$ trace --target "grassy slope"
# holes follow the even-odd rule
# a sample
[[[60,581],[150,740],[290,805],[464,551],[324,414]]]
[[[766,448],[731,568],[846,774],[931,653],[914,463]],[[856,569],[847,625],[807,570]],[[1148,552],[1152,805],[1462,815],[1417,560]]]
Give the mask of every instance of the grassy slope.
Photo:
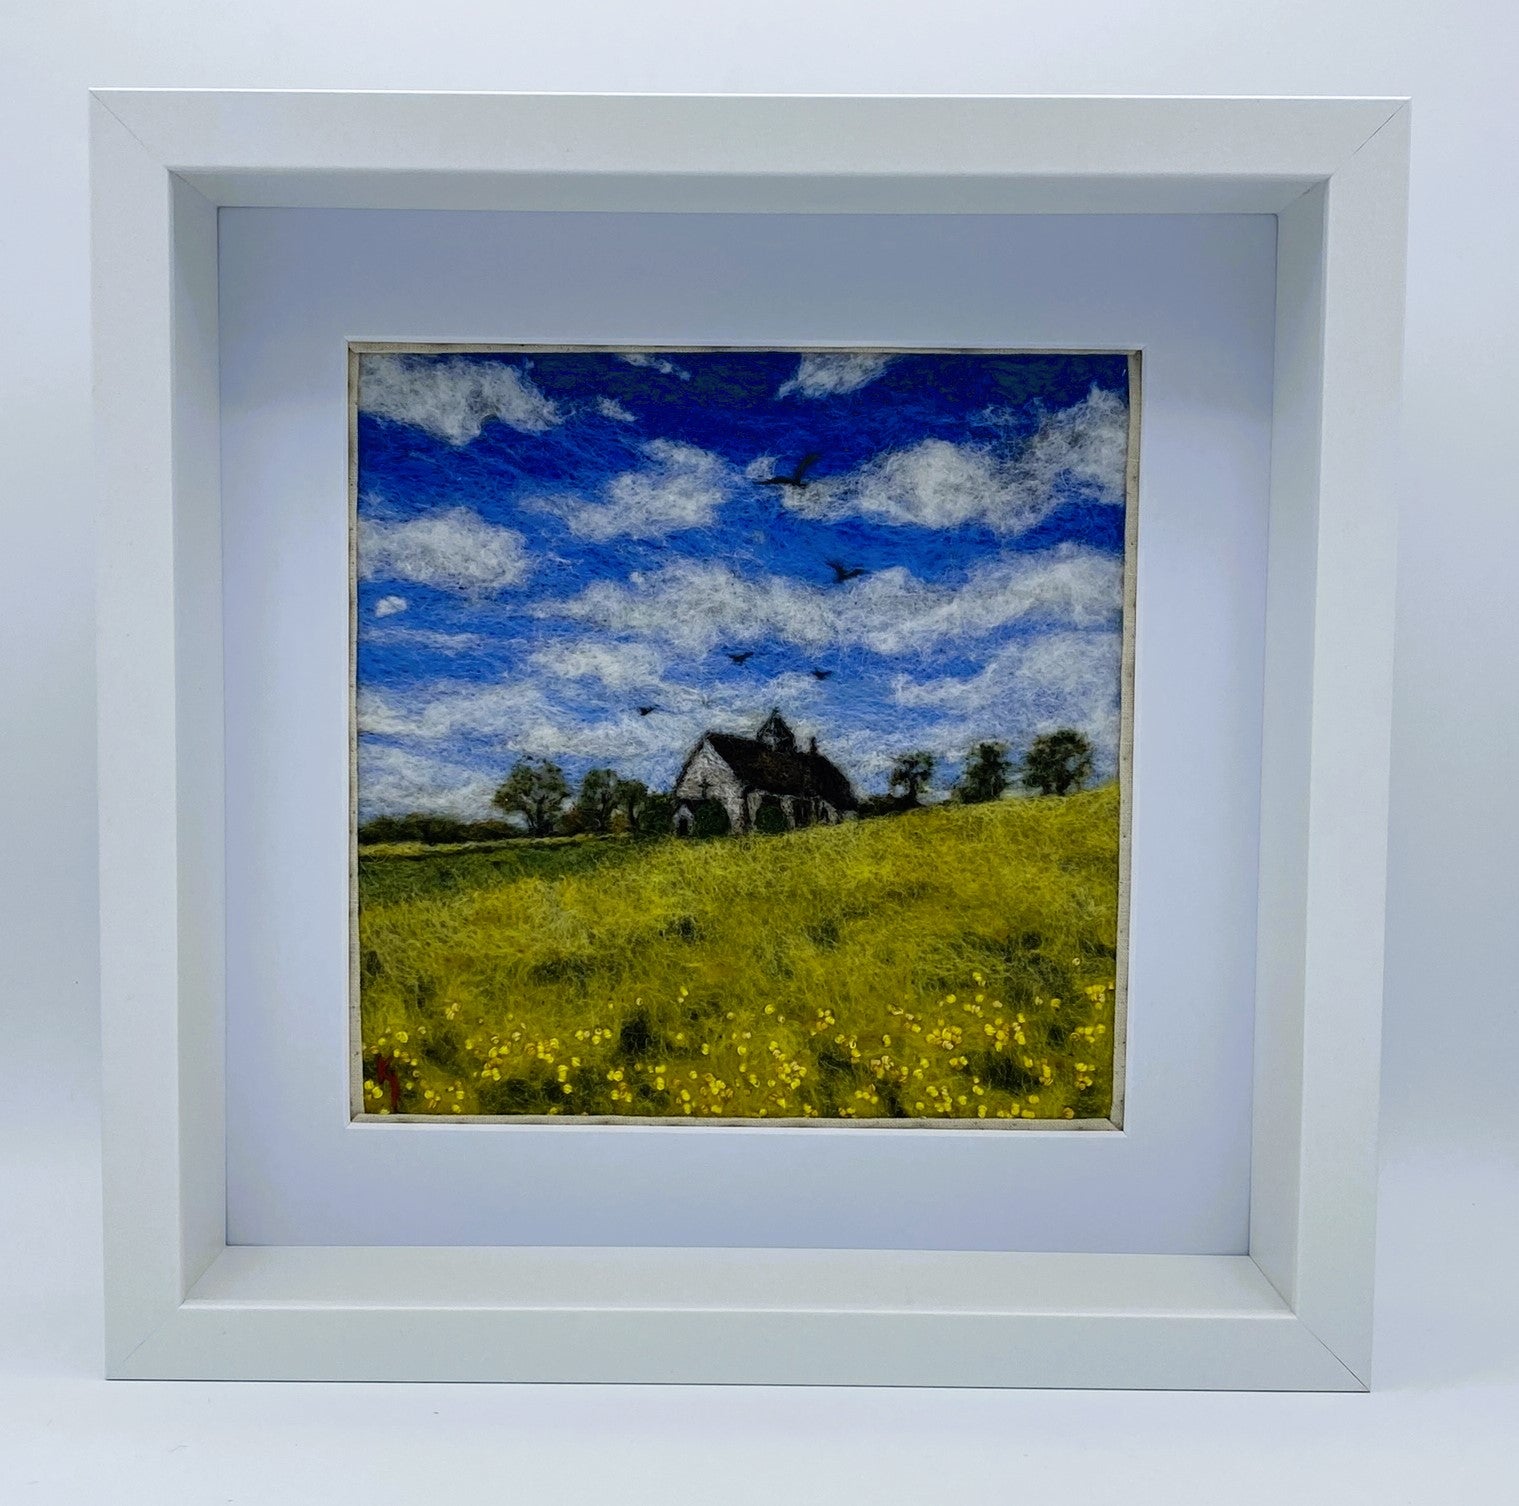
[[[360,863],[362,1012],[370,1106],[410,1112],[815,1116],[1103,1117],[1110,1103],[1117,894],[1117,791],[1111,787],[1071,797],[938,809],[780,836],[646,844],[614,839],[501,846],[433,854],[366,849]]]

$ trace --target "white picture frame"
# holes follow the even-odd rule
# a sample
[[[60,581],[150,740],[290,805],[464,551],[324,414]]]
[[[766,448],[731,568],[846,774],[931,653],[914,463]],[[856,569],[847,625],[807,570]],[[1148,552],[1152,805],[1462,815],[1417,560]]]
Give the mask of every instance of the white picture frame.
[[[132,1378],[532,1380],[1359,1389],[1369,1382],[1395,520],[1391,498],[1401,345],[1409,106],[1400,100],[718,97],[354,94],[103,90],[91,97],[99,471],[99,633],[107,1373]],[[685,1249],[227,1246],[223,1098],[224,907],[216,211],[224,206],[946,213],[1270,213],[1279,217],[1276,371],[1268,576],[1250,1250],[1241,1256]]]

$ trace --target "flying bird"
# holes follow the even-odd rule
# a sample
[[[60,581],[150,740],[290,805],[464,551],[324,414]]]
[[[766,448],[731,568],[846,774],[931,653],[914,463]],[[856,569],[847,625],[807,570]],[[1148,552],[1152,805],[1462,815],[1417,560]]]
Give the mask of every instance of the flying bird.
[[[749,650],[747,651],[725,651],[728,658],[736,665],[742,665],[752,658],[755,651]]]
[[[651,714],[657,712],[663,712],[667,709],[659,705],[655,704],[653,705],[641,705],[636,708],[638,714],[642,717],[646,717]]]
[[[830,559],[825,562],[834,573],[835,579],[833,584],[841,584],[868,573],[865,567],[851,567],[838,560]]]
[[[804,479],[806,472],[821,458],[818,452],[810,452],[804,456],[789,475],[777,474],[769,478],[760,479],[758,484],[768,486],[785,486],[800,490],[806,488],[810,483]]]
[[[820,681],[824,681],[829,678],[834,674],[834,670],[814,667],[810,672],[814,678]]]

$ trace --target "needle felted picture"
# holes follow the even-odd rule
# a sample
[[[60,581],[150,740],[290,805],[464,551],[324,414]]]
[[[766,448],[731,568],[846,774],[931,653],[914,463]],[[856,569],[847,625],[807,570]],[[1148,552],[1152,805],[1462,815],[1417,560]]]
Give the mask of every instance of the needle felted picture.
[[[1127,353],[355,347],[351,350],[356,735],[353,1110],[364,1115],[989,1128],[1110,1128],[1121,1121],[1125,970],[1129,685],[1140,363]]]

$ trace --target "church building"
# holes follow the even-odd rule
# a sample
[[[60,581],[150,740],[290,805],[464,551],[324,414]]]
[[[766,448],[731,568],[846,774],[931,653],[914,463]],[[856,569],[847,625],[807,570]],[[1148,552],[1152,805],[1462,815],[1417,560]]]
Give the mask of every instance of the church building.
[[[677,835],[689,836],[696,827],[698,807],[714,801],[727,813],[729,828],[734,833],[752,832],[765,809],[777,810],[786,827],[794,829],[814,824],[834,824],[857,815],[858,802],[847,777],[817,749],[816,738],[802,751],[791,729],[777,709],[772,711],[753,738],[709,730],[688,756],[673,789],[676,805],[673,827]]]

